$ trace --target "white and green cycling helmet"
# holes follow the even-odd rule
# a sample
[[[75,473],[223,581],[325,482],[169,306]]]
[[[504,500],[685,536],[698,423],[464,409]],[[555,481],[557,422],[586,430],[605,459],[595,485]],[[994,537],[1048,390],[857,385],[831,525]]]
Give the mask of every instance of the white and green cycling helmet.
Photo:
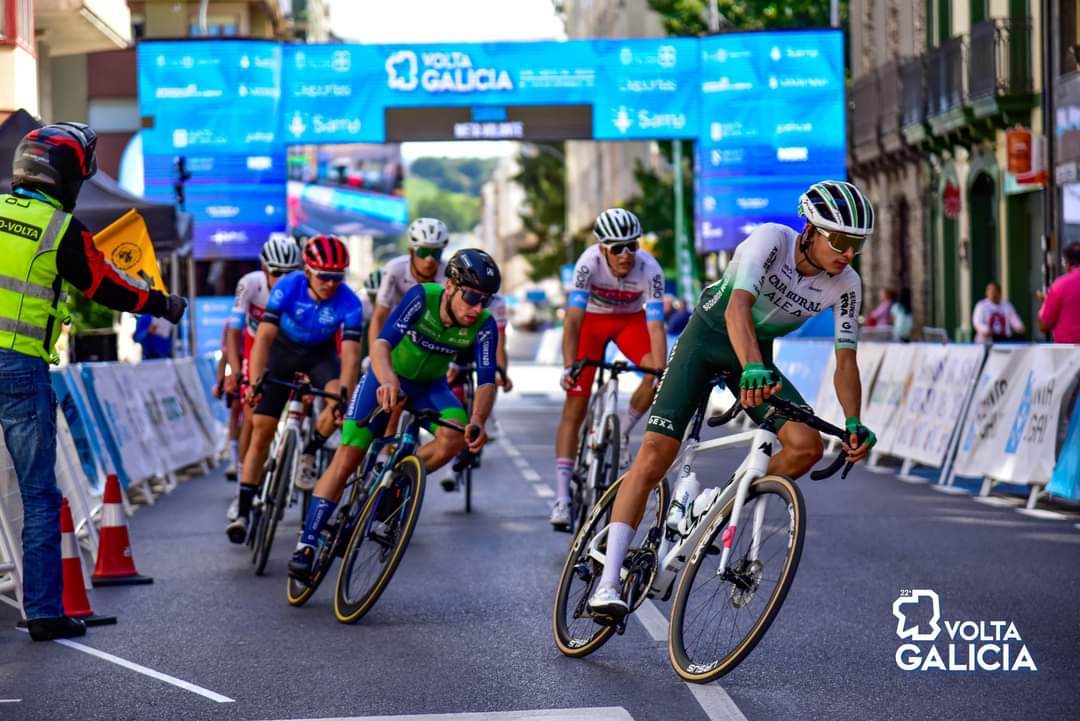
[[[872,204],[868,197],[854,185],[845,181],[823,180],[813,185],[799,197],[799,214],[803,216],[814,226],[825,231],[832,231],[856,237],[868,238],[874,233],[875,215]]]
[[[261,249],[259,256],[261,262],[271,270],[276,271],[293,271],[301,268],[301,258],[300,247],[290,237],[283,233],[273,233]]]
[[[449,234],[447,226],[440,220],[433,218],[422,217],[414,220],[408,227],[409,245],[411,249],[420,248],[445,249],[449,242]]]

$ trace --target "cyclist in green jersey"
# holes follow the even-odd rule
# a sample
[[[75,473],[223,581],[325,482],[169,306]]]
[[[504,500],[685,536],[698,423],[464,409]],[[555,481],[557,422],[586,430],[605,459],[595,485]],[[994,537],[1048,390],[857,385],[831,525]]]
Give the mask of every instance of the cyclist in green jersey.
[[[647,422],[647,429],[638,454],[618,490],[607,538],[606,564],[599,585],[588,603],[594,614],[620,619],[629,610],[620,593],[620,569],[651,492],[675,459],[686,427],[714,375],[724,370],[741,372],[737,396],[754,420],[760,422],[768,409],[762,404],[773,395],[804,405],[798,392],[772,365],[772,340],[791,331],[827,307],[833,307],[836,320],[836,394],[847,417],[846,428],[852,435],[847,459],[854,462],[866,457],[876,438],[859,420],[862,390],[855,356],[862,282],[850,263],[874,231],[874,213],[870,200],[854,185],[839,181],[822,181],[810,187],[800,198],[799,209],[807,221],[801,233],[781,224],[763,224],[739,245],[722,278],[704,291],[688,324],[673,349]],[[777,425],[783,448],[772,457],[767,471],[798,479],[824,455],[820,434],[804,424],[790,422]]]
[[[496,323],[487,309],[500,285],[502,276],[494,260],[484,251],[468,249],[457,252],[448,263],[446,284],[420,283],[409,290],[391,313],[371,348],[371,367],[352,397],[343,425],[341,443],[331,463],[315,487],[301,539],[289,564],[289,575],[305,582],[315,555],[317,538],[335,509],[349,475],[356,470],[373,438],[384,433],[390,411],[402,405],[397,401],[401,393],[413,409],[437,409],[443,419],[462,425],[465,434],[441,427],[434,429],[435,439],[421,447],[417,453],[430,473],[453,459],[467,443],[470,452],[479,452],[488,438],[483,426],[492,410],[496,394],[496,350],[498,335]],[[472,417],[467,419],[461,405],[450,389],[446,379],[449,364],[459,352],[472,349],[478,378]],[[379,405],[385,411],[365,427],[356,422],[366,417]]]

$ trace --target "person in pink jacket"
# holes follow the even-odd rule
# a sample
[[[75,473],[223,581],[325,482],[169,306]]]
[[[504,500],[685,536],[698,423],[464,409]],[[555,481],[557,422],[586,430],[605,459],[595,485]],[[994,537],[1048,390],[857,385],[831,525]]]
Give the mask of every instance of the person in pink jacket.
[[[1080,343],[1080,243],[1073,243],[1065,248],[1063,253],[1064,259],[1065,273],[1054,281],[1043,300],[1043,304],[1039,312],[1039,324],[1042,331],[1051,335],[1054,343]]]

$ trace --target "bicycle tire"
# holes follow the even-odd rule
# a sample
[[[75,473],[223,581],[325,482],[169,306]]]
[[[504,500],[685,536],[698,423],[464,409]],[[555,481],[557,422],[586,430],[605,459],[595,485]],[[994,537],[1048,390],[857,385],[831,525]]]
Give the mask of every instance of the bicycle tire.
[[[360,620],[374,605],[385,589],[401,561],[415,527],[422,504],[426,479],[426,468],[418,457],[410,455],[398,462],[392,470],[395,480],[388,488],[377,491],[368,498],[347,546],[337,577],[334,606],[335,616],[339,622],[351,624]],[[361,551],[380,542],[372,533],[373,522],[377,519],[377,510],[388,514],[382,521],[391,520],[395,514],[399,525],[390,547],[383,543],[381,569],[375,579],[353,597],[350,588]],[[384,511],[381,505],[384,501],[390,504]],[[403,479],[407,482],[403,487],[399,482]],[[364,544],[365,539],[373,542]]]
[[[464,487],[465,507],[465,513],[471,513],[472,509],[472,460],[469,461],[461,472],[459,483]],[[465,386],[465,400],[464,407],[466,418],[471,420],[475,401],[475,388],[471,372]]]
[[[619,477],[600,497],[581,529],[574,537],[557,586],[552,618],[553,635],[558,650],[566,656],[581,658],[593,653],[606,643],[617,630],[615,626],[598,624],[587,612],[585,605],[595,588],[602,570],[599,564],[586,555],[589,543],[599,530],[608,525],[615,498],[624,477]],[[627,554],[639,549],[653,528],[662,528],[669,495],[666,481],[662,480],[650,493],[645,512]],[[584,588],[579,592],[572,592],[575,580],[584,582]],[[590,577],[584,580],[577,572],[582,563]],[[568,611],[572,615],[573,629],[567,622]],[[576,636],[579,628],[582,636]]]
[[[686,682],[709,683],[731,671],[752,651],[768,630],[788,592],[797,570],[805,537],[805,507],[799,487],[787,477],[769,474],[751,483],[732,545],[729,567],[743,564],[745,581],[754,584],[752,589],[746,590],[728,582],[708,567],[698,588],[706,603],[724,596],[720,606],[736,608],[736,616],[742,608],[750,606],[755,599],[763,577],[764,564],[759,559],[737,558],[741,542],[752,543],[750,533],[741,533],[744,529],[753,527],[750,518],[759,500],[774,497],[783,502],[787,512],[778,516],[770,526],[774,531],[757,538],[759,555],[770,557],[768,551],[760,551],[766,540],[775,537],[778,546],[782,544],[784,556],[778,570],[780,574],[757,616],[753,617],[749,630],[736,641],[732,649],[714,660],[711,653],[688,652],[686,639],[701,640],[705,635],[698,629],[686,630],[688,608],[693,607],[689,614],[697,618],[697,602],[688,601],[700,570],[709,566],[707,558],[719,559],[718,549],[734,504],[734,498],[730,499],[692,552],[680,579],[673,603],[669,627],[669,658],[676,673]],[[712,582],[720,583],[718,594],[703,588]],[[770,505],[766,502],[762,513],[767,513]],[[717,638],[726,634],[716,633]]]
[[[279,457],[280,462],[275,465],[267,498],[269,507],[264,507],[260,516],[259,535],[256,540],[255,575],[263,576],[273,544],[278,523],[283,515],[289,489],[293,453],[295,453],[296,439],[291,433],[286,437],[284,449]]]
[[[470,461],[462,471],[465,500],[465,513],[471,513],[472,509],[472,465]]]

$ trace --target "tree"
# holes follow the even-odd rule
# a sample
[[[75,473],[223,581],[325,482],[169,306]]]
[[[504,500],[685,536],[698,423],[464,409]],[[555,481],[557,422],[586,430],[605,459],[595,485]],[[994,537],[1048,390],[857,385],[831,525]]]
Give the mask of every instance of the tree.
[[[828,27],[830,22],[830,3],[822,0],[718,0],[721,30],[748,30]],[[669,36],[694,36],[708,33],[708,0],[649,0],[649,5],[661,17],[663,26]],[[847,16],[848,0],[839,0],[841,24]]]
[[[572,243],[570,253],[577,249],[576,238],[566,239],[565,217],[566,205],[564,152],[562,143],[537,143],[526,146],[531,152],[520,152],[518,159],[519,173],[513,178],[525,191],[526,201],[519,213],[527,233],[537,241],[521,250],[531,264],[530,277],[535,280],[558,275],[558,269],[567,260],[567,242]]]

